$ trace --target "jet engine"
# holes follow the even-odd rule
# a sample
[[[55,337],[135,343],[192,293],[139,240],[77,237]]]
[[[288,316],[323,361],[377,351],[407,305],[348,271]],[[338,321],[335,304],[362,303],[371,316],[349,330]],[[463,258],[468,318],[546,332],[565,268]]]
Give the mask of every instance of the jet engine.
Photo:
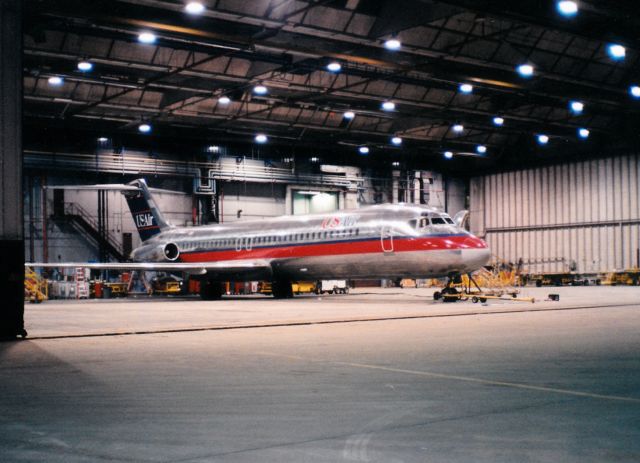
[[[170,261],[174,261],[178,259],[180,252],[177,245],[171,242],[164,245],[163,252],[165,258]]]

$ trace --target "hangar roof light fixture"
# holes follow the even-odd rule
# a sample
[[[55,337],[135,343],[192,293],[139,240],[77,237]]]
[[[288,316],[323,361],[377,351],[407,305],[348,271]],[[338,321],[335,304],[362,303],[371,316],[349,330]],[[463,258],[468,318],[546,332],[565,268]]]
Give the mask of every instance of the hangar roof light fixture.
[[[494,125],[498,126],[502,126],[504,123],[504,118],[503,118],[499,116],[495,116],[492,121]]]
[[[253,91],[255,94],[262,95],[266,94],[268,91],[267,87],[261,84],[259,85],[254,86]]]
[[[343,116],[346,119],[351,120],[355,118],[355,113],[352,111],[348,111],[344,113]]]
[[[446,159],[452,159],[453,157],[453,152],[449,151],[445,151],[443,154]]]
[[[371,151],[370,150],[367,146],[360,146],[358,149],[359,153],[362,154],[367,154]]]
[[[469,94],[473,92],[473,85],[466,83],[464,83],[459,86],[459,91],[462,93]]]
[[[139,132],[143,133],[147,133],[151,132],[152,128],[150,124],[146,123],[143,123],[138,126],[138,128]]]
[[[395,136],[391,138],[391,142],[392,144],[397,146],[401,145],[403,141],[401,137]]]
[[[574,1],[567,0],[557,1],[556,5],[557,11],[564,16],[571,17],[575,16],[578,12],[578,4]]]
[[[216,145],[211,145],[207,147],[206,151],[210,153],[218,153],[220,149],[220,147]]]
[[[195,15],[197,15],[203,13],[205,9],[204,5],[201,3],[196,1],[192,1],[188,3],[187,3],[185,7],[185,11],[190,14]]]
[[[77,69],[83,72],[88,72],[92,70],[93,69],[93,65],[91,62],[87,61],[80,61],[77,65]]]
[[[516,71],[523,77],[530,77],[534,75],[535,69],[533,65],[529,64],[522,64],[518,66],[517,65]]]
[[[391,101],[384,101],[381,106],[383,110],[388,111],[393,111],[395,108],[395,103],[394,103]]]
[[[583,139],[587,139],[589,137],[590,133],[590,132],[588,129],[584,128],[580,128],[578,131],[578,136]]]
[[[626,56],[626,48],[623,46],[619,44],[609,44],[607,47],[607,52],[612,59],[615,60],[623,60]]]
[[[53,76],[48,78],[48,83],[53,86],[61,86],[64,82],[63,78],[58,76]]]
[[[393,161],[392,164],[393,167],[398,167],[400,166],[400,162],[396,161]]]
[[[461,124],[456,124],[452,126],[452,130],[457,133],[460,133],[464,131],[464,126]]]
[[[96,140],[100,143],[104,143],[108,142],[108,138],[106,137],[100,137]]]
[[[384,43],[385,48],[392,51],[395,51],[400,49],[402,45],[400,41],[396,38],[391,38],[387,40]]]
[[[539,134],[537,137],[537,142],[541,145],[546,145],[549,141],[549,137],[545,134]]]
[[[485,154],[487,151],[487,147],[483,145],[478,145],[476,148],[476,152],[480,154]]]
[[[268,141],[268,137],[264,134],[257,134],[254,139],[256,143],[262,144],[266,143]]]
[[[156,39],[156,35],[152,33],[147,31],[145,32],[141,32],[138,36],[138,41],[141,43],[147,44],[151,44],[155,43]]]
[[[635,98],[640,98],[640,86],[636,85],[632,85],[629,89],[630,94]]]
[[[574,101],[576,100],[569,102],[569,107],[573,113],[578,114],[582,113],[584,109],[584,103],[580,101]]]
[[[339,72],[342,68],[341,64],[337,62],[331,62],[326,66],[327,70],[328,70],[332,72]]]
[[[228,104],[231,102],[230,98],[226,96],[222,96],[218,99],[218,103],[223,105],[227,105]]]

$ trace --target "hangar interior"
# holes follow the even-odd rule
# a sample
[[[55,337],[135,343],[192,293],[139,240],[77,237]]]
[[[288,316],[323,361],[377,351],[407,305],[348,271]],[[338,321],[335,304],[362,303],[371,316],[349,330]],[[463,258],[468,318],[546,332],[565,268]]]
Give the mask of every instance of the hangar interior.
[[[273,216],[309,211],[310,191],[337,194],[336,209],[386,202],[415,202],[441,208],[452,214],[470,208],[471,230],[488,241],[497,257],[512,263],[521,262],[530,271],[596,273],[637,267],[640,217],[636,121],[638,112],[634,70],[639,59],[632,50],[634,20],[626,3],[587,5],[575,19],[558,13],[554,2],[521,4],[423,1],[214,2],[198,14],[185,12],[182,1],[44,2],[26,2],[23,51],[25,252],[28,261],[121,258],[139,242],[120,198],[110,195],[100,218],[95,194],[68,192],[54,199],[53,189],[43,194],[43,186],[129,180],[141,175],[154,185],[184,193],[180,200],[169,199],[167,214],[181,226]],[[82,216],[116,245],[95,241]],[[521,65],[533,67],[529,76]]]
[[[506,461],[638,461],[638,320],[640,273],[640,20],[633,0],[3,0],[0,4],[0,272],[0,338],[21,342],[0,343],[0,402],[9,412],[0,421],[0,451],[15,461]],[[479,294],[460,275],[362,280],[315,281],[286,281],[292,300],[278,300],[279,281],[226,282],[222,301],[206,301],[206,278],[158,273],[150,290],[133,287],[136,272],[38,269],[37,264],[130,264],[132,252],[144,244],[122,191],[82,189],[87,185],[127,184],[143,178],[166,219],[187,234],[201,226],[239,226],[288,215],[329,214],[387,204],[426,207],[490,249],[491,259],[476,272]],[[376,260],[395,253],[392,228],[380,227]],[[451,284],[464,286],[445,297]]]

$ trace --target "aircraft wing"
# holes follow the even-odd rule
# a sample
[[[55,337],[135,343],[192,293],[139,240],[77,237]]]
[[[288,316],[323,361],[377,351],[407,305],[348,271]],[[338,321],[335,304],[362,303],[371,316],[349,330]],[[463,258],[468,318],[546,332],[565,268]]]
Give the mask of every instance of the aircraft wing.
[[[25,267],[40,268],[86,268],[100,270],[130,270],[145,271],[184,272],[195,275],[208,275],[214,277],[234,279],[234,277],[245,278],[250,275],[255,275],[257,279],[268,279],[273,274],[270,260],[258,259],[253,260],[233,260],[210,262],[195,262],[191,263],[177,262],[134,262],[112,263],[87,263],[83,262],[69,263],[24,263]]]

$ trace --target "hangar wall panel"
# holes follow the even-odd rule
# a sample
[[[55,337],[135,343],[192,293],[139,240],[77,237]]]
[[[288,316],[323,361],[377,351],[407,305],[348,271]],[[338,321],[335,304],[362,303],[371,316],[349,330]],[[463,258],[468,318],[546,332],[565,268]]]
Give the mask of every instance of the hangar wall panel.
[[[628,268],[639,265],[640,243],[640,155],[629,155],[497,174],[472,178],[470,186],[471,231],[485,238],[495,255],[509,262],[517,262],[521,259],[530,272],[556,272],[574,269],[579,272],[586,273]]]

